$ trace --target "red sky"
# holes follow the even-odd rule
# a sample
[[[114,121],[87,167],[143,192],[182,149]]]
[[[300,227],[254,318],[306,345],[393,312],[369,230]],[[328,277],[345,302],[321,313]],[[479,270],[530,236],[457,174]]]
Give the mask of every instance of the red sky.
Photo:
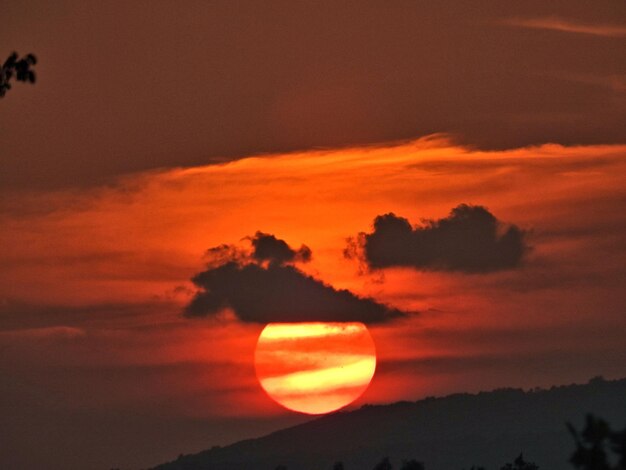
[[[39,56],[37,85],[16,84],[0,103],[0,408],[9,445],[0,447],[0,467],[70,469],[148,466],[187,453],[258,435],[308,418],[280,409],[260,389],[253,365],[255,342],[264,325],[243,321],[241,312],[226,311],[196,319],[182,316],[197,289],[190,278],[207,269],[207,249],[224,244],[250,250],[250,238],[259,230],[313,252],[310,263],[296,263],[297,269],[329,285],[407,313],[406,317],[369,325],[379,358],[374,381],[354,406],[501,387],[531,387],[583,381],[600,374],[611,378],[626,377],[625,315],[626,86],[626,12],[621,2],[515,2],[483,1],[480,9],[449,0],[442,2],[320,4],[201,2],[47,2],[31,1],[0,5],[10,20],[0,31],[1,54],[34,52]],[[364,260],[343,256],[350,239],[372,231],[375,217],[392,212],[416,226],[446,217],[459,204],[483,205],[505,227],[516,224],[530,248],[517,266],[481,273],[409,267],[369,269]]]
[[[392,401],[460,391],[475,391],[507,386],[529,387],[583,381],[595,375],[623,377],[626,352],[623,342],[624,267],[624,145],[568,147],[553,144],[505,151],[480,151],[454,145],[440,136],[403,144],[250,158],[226,164],[128,175],[113,186],[15,194],[3,200],[1,241],[2,357],[5,403],[15,414],[16,441],[48,415],[84,413],[93,425],[100,423],[99,413],[111,414],[139,425],[159,418],[213,426],[212,433],[151,436],[166,441],[162,457],[240,438],[293,421],[264,395],[257,382],[252,361],[261,324],[245,324],[228,314],[209,319],[185,319],[181,315],[195,288],[188,280],[203,269],[205,249],[225,243],[247,246],[245,238],[259,230],[275,234],[294,247],[304,243],[312,249],[312,261],[299,267],[320,280],[411,313],[408,318],[370,326],[378,353],[378,368],[373,383],[357,403]],[[374,216],[392,211],[419,225],[421,218],[440,219],[461,202],[484,205],[504,223],[513,223],[526,230],[532,248],[519,268],[483,274],[420,271],[406,267],[364,272],[360,262],[342,256],[349,237],[371,230]],[[21,407],[35,401],[42,411],[24,419]],[[240,420],[251,420],[255,426],[233,426]],[[222,419],[232,424],[232,429],[219,427]],[[146,439],[142,432],[128,442]]]

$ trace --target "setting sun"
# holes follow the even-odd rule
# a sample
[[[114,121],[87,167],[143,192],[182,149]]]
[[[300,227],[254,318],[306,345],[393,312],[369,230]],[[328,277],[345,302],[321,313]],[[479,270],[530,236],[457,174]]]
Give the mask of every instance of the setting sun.
[[[1,2],[0,55],[0,414],[3,427],[0,469],[28,470],[144,469],[149,470],[452,470],[456,469],[587,470],[584,455],[602,448],[607,461],[586,460],[609,470],[626,458],[626,340],[626,0],[506,1],[491,0],[391,1],[185,1],[22,0]],[[605,441],[586,442],[589,432]]]
[[[272,399],[290,410],[310,414],[322,414],[334,411],[351,403],[363,393],[373,377],[376,365],[376,354],[373,341],[366,327],[361,323],[299,323],[293,324],[271,323],[265,327],[258,339],[255,355],[255,362],[257,375],[262,387]]]

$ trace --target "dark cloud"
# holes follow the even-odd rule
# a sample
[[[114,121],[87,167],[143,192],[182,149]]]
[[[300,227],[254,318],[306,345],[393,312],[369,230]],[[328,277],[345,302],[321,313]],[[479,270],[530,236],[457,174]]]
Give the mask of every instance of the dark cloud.
[[[472,273],[488,272],[518,267],[529,247],[525,243],[526,232],[514,225],[505,226],[484,207],[461,204],[453,209],[448,217],[437,220],[426,220],[424,225],[413,228],[407,219],[391,213],[375,217],[373,233],[361,234],[359,241],[365,262],[372,268],[403,267],[431,270],[456,271]]]
[[[192,280],[200,289],[185,310],[185,315],[191,317],[214,315],[226,308],[231,308],[240,320],[247,322],[267,323],[273,322],[334,321],[358,321],[366,323],[376,323],[399,317],[403,315],[400,311],[378,303],[370,298],[361,298],[344,289],[337,289],[303,273],[293,266],[270,265],[265,267],[252,263],[241,265],[235,262],[230,262],[215,268],[211,268],[194,276]]]
[[[366,323],[378,323],[405,315],[398,310],[376,302],[372,299],[359,297],[346,289],[337,289],[304,273],[295,267],[284,263],[295,261],[309,261],[312,251],[304,245],[298,250],[291,249],[288,244],[272,235],[259,232],[252,239],[253,251],[249,255],[226,244],[206,252],[216,257],[209,260],[208,269],[196,275],[191,280],[200,289],[185,309],[185,316],[194,317],[215,315],[229,307],[241,321],[258,323],[279,322],[326,321],[358,321]]]
[[[281,265],[290,262],[300,261],[301,262],[308,262],[311,258],[311,249],[304,244],[297,250],[292,249],[284,240],[278,239],[273,235],[258,231],[251,240],[252,245],[254,250],[252,255],[254,259],[262,262],[266,261],[272,264],[276,264]]]

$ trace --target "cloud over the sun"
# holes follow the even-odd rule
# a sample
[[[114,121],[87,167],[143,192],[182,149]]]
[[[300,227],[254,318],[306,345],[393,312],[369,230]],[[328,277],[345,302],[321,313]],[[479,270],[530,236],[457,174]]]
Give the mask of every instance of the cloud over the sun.
[[[254,259],[261,262],[266,261],[270,263],[279,265],[294,261],[308,262],[311,258],[311,249],[305,245],[296,250],[290,247],[284,240],[276,238],[274,235],[257,231],[254,237],[250,238],[254,250],[252,255]]]
[[[214,316],[227,309],[231,309],[239,320],[246,322],[264,323],[275,322],[303,322],[310,321],[379,323],[403,316],[403,312],[375,301],[370,298],[359,297],[348,290],[336,288],[299,270],[293,263],[306,262],[311,259],[311,250],[304,245],[298,250],[293,249],[284,241],[270,234],[258,232],[250,239],[253,251],[247,252],[231,245],[224,245],[208,250],[209,262],[206,270],[195,275],[191,280],[199,289],[183,313],[189,317]]]
[[[422,226],[412,227],[408,219],[389,213],[375,217],[373,233],[360,233],[358,243],[361,255],[370,268],[409,267],[425,270],[454,271],[470,273],[484,273],[514,268],[520,265],[529,248],[526,242],[526,232],[515,225],[506,226],[484,207],[461,204],[451,210],[447,217],[437,220],[425,220]]]

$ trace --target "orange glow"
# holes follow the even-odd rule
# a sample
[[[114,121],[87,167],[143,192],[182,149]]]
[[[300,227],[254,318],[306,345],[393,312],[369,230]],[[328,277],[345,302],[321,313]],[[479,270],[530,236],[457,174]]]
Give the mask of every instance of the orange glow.
[[[271,323],[265,327],[259,337],[255,354],[255,363],[257,376],[262,387],[272,399],[290,410],[308,414],[322,414],[332,412],[353,402],[365,391],[373,377],[376,366],[376,354],[373,341],[366,327],[361,323],[305,323],[289,324]]]
[[[262,326],[237,322],[232,312],[201,321],[184,320],[179,314],[194,292],[188,279],[205,268],[204,250],[227,242],[247,248],[245,237],[259,230],[274,234],[294,247],[304,243],[312,249],[313,259],[297,268],[333,286],[415,314],[403,321],[367,327],[376,342],[376,376],[358,402],[380,403],[462,391],[475,391],[504,386],[535,386],[586,379],[599,371],[590,369],[573,378],[565,366],[561,376],[519,373],[525,358],[563,351],[620,350],[625,322],[622,305],[624,253],[623,249],[626,145],[564,146],[555,144],[488,152],[455,145],[441,135],[399,144],[245,158],[226,164],[128,175],[115,185],[62,191],[4,193],[0,200],[0,295],[4,325],[24,329],[0,339],[13,344],[1,358],[5,370],[24,363],[27,378],[42,366],[41,378],[53,360],[65,370],[86,370],[94,364],[161,372],[147,377],[155,402],[172,403],[171,396],[179,397],[174,412],[192,416],[269,416],[278,411],[259,386],[252,359]],[[529,240],[533,248],[522,269],[472,276],[391,268],[382,273],[361,271],[357,260],[345,258],[346,238],[371,229],[374,217],[391,211],[417,224],[423,218],[444,218],[458,203],[483,204],[501,220],[533,231]],[[143,406],[146,389],[129,373],[125,382],[107,380],[95,395],[88,380],[72,382],[72,406],[115,402]],[[311,350],[290,360],[320,362],[325,353]],[[287,367],[277,360],[268,378],[299,370]],[[308,329],[312,345],[326,339],[319,329]],[[41,390],[54,389],[59,378],[52,374]],[[603,311],[604,325],[598,325],[596,312]],[[320,369],[310,364],[302,370]],[[510,357],[520,360],[511,367]]]

